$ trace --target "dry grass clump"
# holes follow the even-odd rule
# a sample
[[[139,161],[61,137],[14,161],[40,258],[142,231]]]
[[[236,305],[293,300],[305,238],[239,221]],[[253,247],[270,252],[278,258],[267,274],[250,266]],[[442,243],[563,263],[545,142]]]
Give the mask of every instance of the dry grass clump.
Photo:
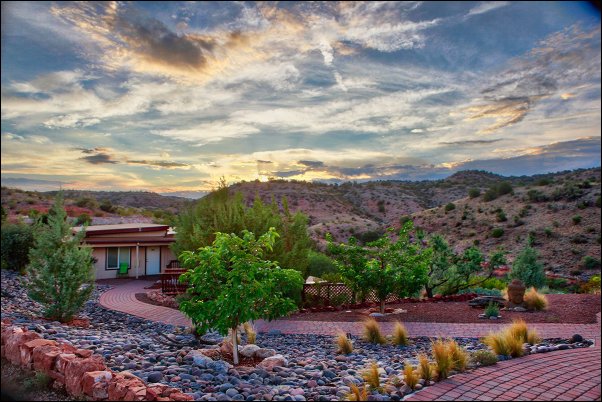
[[[249,322],[245,322],[243,325],[244,330],[247,336],[247,344],[255,344],[256,342],[256,335],[257,335],[253,325]]]
[[[523,355],[523,344],[526,343],[533,345],[541,342],[541,339],[536,330],[530,330],[524,320],[520,319],[514,321],[511,325],[503,330],[496,333],[491,333],[484,338],[483,342],[487,345],[498,355],[510,356],[515,357],[519,357]]]
[[[532,286],[524,295],[524,300],[528,309],[531,310],[541,311],[546,309],[548,305],[548,301],[546,296],[540,293]]]
[[[507,328],[511,336],[517,339],[520,339],[523,343],[527,341],[529,331],[526,322],[522,319],[514,319],[511,325]]]
[[[493,334],[493,331],[483,338],[483,343],[490,347],[494,351],[496,355],[501,355],[506,356],[510,355],[510,350],[509,346],[507,342],[507,337],[505,332],[501,331]]]
[[[386,340],[382,334],[379,323],[373,318],[370,318],[364,321],[364,338],[367,342],[378,344],[382,344],[386,343]]]
[[[350,354],[353,350],[353,346],[351,341],[347,336],[345,332],[341,331],[337,333],[336,340],[336,344],[338,348],[337,353],[346,354]]]
[[[447,341],[447,347],[452,357],[453,363],[453,368],[461,372],[465,371],[468,364],[469,357],[466,351],[454,340]]]
[[[532,345],[538,344],[542,342],[542,338],[541,338],[536,330],[532,329],[528,331],[528,333],[526,342]]]
[[[362,374],[365,382],[369,385],[371,390],[378,390],[381,388],[380,379],[377,362],[372,362],[369,368],[365,369]]]
[[[401,322],[397,321],[395,324],[393,333],[392,338],[392,344],[400,346],[407,346],[409,342],[408,341],[408,334],[407,330],[403,324]]]
[[[368,399],[368,391],[367,389],[364,385],[360,388],[356,385],[352,383],[350,386],[351,391],[347,395],[344,400],[351,401],[367,401]]]
[[[453,368],[453,357],[448,348],[446,343],[442,339],[438,339],[432,343],[432,352],[436,365],[439,379],[444,379],[448,377],[449,373]]]
[[[420,375],[427,383],[432,380],[435,376],[435,369],[434,364],[430,362],[426,354],[422,353],[417,356],[419,363],[419,367]]]
[[[404,367],[403,373],[404,375],[404,382],[413,390],[414,390],[419,380],[419,376],[417,372],[415,372],[414,368],[409,362],[405,362]]]

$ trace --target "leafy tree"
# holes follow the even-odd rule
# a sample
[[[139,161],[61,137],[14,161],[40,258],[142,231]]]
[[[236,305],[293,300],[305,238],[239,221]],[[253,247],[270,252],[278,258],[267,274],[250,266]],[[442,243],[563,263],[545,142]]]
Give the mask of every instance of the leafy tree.
[[[39,221],[36,225],[34,232],[34,246],[29,252],[30,262],[27,268],[30,277],[29,296],[34,300],[44,305],[44,316],[50,319],[65,322],[71,319],[89,298],[93,290],[94,274],[92,263],[91,248],[79,246],[85,235],[84,229],[73,235],[64,209],[62,192],[59,192],[48,214],[48,225]]]
[[[181,280],[189,283],[190,287],[187,291],[187,300],[181,301],[180,310],[189,316],[199,331],[205,332],[213,328],[225,336],[230,329],[232,334],[233,354],[234,363],[238,365],[237,329],[239,325],[250,320],[265,319],[272,320],[295,310],[296,304],[292,299],[286,296],[287,293],[299,292],[303,284],[303,279],[298,271],[279,268],[277,263],[265,258],[275,245],[278,234],[274,228],[270,229],[258,238],[251,232],[243,230],[242,237],[232,234],[217,233],[212,245],[200,248],[196,251],[185,251],[179,257],[188,271],[181,276]]]
[[[323,276],[324,274],[333,273],[337,273],[337,267],[333,260],[325,254],[319,252],[309,251],[308,262],[307,276],[313,276],[318,277],[324,279]]]
[[[455,265],[456,256],[453,250],[445,239],[440,235],[433,235],[430,240],[429,243],[433,251],[432,257],[428,267],[427,275],[428,279],[425,285],[425,289],[428,297],[434,297],[434,289],[444,285],[452,279],[449,271]]]
[[[92,219],[87,213],[83,213],[79,215],[75,222],[76,227],[77,226],[89,225],[92,223]]]
[[[420,290],[427,280],[427,267],[431,257],[432,249],[423,247],[421,240],[411,241],[410,234],[413,230],[413,224],[410,220],[400,230],[397,241],[392,241],[390,237],[386,235],[363,246],[358,245],[356,238],[350,238],[348,244],[335,244],[331,236],[327,235],[329,253],[334,255],[338,267],[342,276],[355,292],[374,291],[380,302],[380,311],[384,314],[385,302],[387,297],[393,293],[401,297],[411,296]]]
[[[527,244],[516,257],[509,274],[510,279],[518,279],[522,281],[526,287],[542,288],[546,283],[546,279],[543,264],[538,261],[538,254],[528,241]]]
[[[242,235],[243,230],[248,230],[259,236],[268,231],[271,226],[280,234],[267,256],[270,260],[276,261],[284,268],[298,269],[303,275],[307,274],[308,252],[313,244],[307,230],[308,218],[300,212],[293,214],[289,211],[286,198],[282,199],[283,212],[281,213],[274,199],[271,204],[266,204],[257,195],[251,207],[245,206],[242,193],[231,194],[223,180],[219,188],[200,200],[196,204],[181,212],[176,220],[176,241],[172,248],[175,254],[179,255],[184,251],[192,251],[204,246],[210,245],[214,240],[217,232]]]
[[[23,272],[29,262],[29,251],[33,244],[33,232],[31,226],[23,224],[4,224],[1,229],[1,265],[2,269],[9,269]]]

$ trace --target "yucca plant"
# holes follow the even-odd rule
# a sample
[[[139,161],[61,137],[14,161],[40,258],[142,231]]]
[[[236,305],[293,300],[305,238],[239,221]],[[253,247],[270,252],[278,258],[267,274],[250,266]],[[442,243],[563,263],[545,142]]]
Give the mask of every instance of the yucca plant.
[[[351,385],[350,383],[350,392],[348,393],[344,399],[348,401],[367,401],[368,399],[368,393],[367,389],[364,385],[360,388],[356,385],[352,383]]]
[[[420,375],[426,382],[431,381],[434,377],[435,372],[434,366],[429,360],[427,354],[422,353],[417,356],[419,363],[419,367]]]
[[[250,344],[255,344],[256,342],[256,335],[257,335],[254,327],[251,323],[247,322],[246,321],[243,325],[245,333],[246,333],[247,337],[247,343]]]
[[[444,379],[448,377],[449,373],[453,368],[453,358],[446,344],[443,340],[438,339],[432,343],[432,352],[436,365],[439,379]]]
[[[370,318],[364,321],[364,338],[367,342],[378,344],[382,344],[386,343],[386,340],[382,334],[379,323],[373,318]]]
[[[524,300],[528,310],[532,310],[541,311],[546,309],[548,305],[548,301],[546,296],[539,293],[533,286],[524,294]]]
[[[353,350],[353,346],[351,341],[347,336],[345,332],[339,331],[336,337],[336,344],[338,348],[337,353],[346,354],[350,354]]]
[[[404,382],[413,390],[414,390],[419,381],[419,377],[418,373],[415,372],[414,368],[410,363],[406,361],[404,364],[404,368],[403,372],[404,376]]]
[[[381,386],[380,383],[380,379],[379,375],[378,366],[376,362],[372,362],[368,368],[363,371],[362,376],[365,382],[369,385],[371,390],[380,390]]]
[[[466,351],[454,340],[449,340],[447,343],[447,347],[452,357],[454,370],[455,369],[462,372],[465,371],[468,364],[469,357]]]
[[[403,346],[407,346],[409,342],[408,339],[408,335],[407,330],[403,324],[401,322],[397,321],[395,324],[393,332],[392,341],[393,345]]]

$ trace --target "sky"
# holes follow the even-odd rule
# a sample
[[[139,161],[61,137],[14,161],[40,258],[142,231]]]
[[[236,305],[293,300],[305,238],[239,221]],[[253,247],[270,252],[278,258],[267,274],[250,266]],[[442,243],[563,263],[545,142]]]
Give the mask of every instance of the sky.
[[[601,165],[601,67],[600,12],[585,2],[206,2],[2,2],[1,185],[30,189],[143,190],[194,196],[214,188],[222,176],[228,183],[275,178],[325,182],[439,179],[463,169],[482,169],[505,175],[525,175]]]

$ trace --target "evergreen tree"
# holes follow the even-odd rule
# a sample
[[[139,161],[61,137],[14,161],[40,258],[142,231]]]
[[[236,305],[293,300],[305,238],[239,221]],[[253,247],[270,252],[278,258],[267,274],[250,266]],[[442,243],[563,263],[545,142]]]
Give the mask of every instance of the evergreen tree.
[[[531,245],[529,241],[517,256],[513,264],[509,275],[510,279],[519,279],[527,287],[542,288],[546,283],[546,279],[543,264],[538,261],[538,253]]]
[[[63,193],[59,192],[48,215],[48,223],[44,224],[40,221],[36,224],[34,236],[34,247],[29,251],[30,262],[28,266],[28,274],[30,278],[29,289],[29,296],[44,306],[44,316],[49,319],[64,322],[69,321],[82,307],[89,298],[93,290],[94,274],[92,263],[91,249],[80,245],[85,235],[84,229],[74,236],[67,220],[67,216],[63,204]]]

